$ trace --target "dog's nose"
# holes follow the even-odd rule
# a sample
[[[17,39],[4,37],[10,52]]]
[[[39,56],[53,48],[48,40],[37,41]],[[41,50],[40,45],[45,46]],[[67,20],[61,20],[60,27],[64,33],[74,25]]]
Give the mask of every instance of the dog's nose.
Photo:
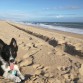
[[[14,61],[14,59],[11,59],[10,62],[13,63]]]

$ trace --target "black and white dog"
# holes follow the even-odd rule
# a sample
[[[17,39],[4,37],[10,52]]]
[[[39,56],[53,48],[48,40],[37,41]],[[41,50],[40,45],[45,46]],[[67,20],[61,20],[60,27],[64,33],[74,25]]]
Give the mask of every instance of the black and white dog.
[[[18,82],[22,82],[20,81],[25,79],[25,78],[21,73],[18,67],[15,63],[15,59],[17,55],[18,48],[16,40],[13,38],[12,39],[10,43],[10,45],[8,45],[5,43],[0,39],[0,76],[2,76],[7,79],[9,79],[15,82],[15,83]],[[16,75],[15,73],[16,71]]]

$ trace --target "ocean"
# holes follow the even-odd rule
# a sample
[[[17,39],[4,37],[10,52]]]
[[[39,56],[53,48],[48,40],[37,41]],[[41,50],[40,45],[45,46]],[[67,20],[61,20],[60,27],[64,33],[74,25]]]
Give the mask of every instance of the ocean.
[[[63,31],[75,33],[79,34],[83,34],[83,23],[79,22],[22,22],[25,24],[33,26],[42,27],[43,28],[54,29]]]

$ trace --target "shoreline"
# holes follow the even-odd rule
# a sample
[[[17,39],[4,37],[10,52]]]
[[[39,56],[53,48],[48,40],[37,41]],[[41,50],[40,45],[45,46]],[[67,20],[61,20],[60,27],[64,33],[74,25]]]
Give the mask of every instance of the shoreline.
[[[28,25],[23,23],[21,23],[9,22],[10,23],[19,24],[20,25],[24,25],[26,27],[33,27],[38,29],[45,30],[58,33],[61,34],[66,35],[71,37],[71,36],[79,39],[83,39],[83,34],[76,33],[64,31],[55,29],[45,28],[41,26]],[[56,25],[56,27],[57,27],[57,26]]]
[[[50,30],[48,31],[59,33],[65,35],[71,36],[76,38],[83,39],[83,34],[80,34],[71,32],[63,31],[55,29],[44,28],[40,26],[37,26],[29,25],[23,24],[27,26],[36,28],[44,30]]]
[[[47,24],[41,22],[37,24],[32,23],[32,24],[22,23],[27,25],[31,25],[36,27],[42,27],[42,28],[53,29],[54,30],[55,29],[55,30],[66,31],[66,32],[77,33],[77,34],[83,34],[83,27],[82,27],[83,25],[81,23],[77,24],[77,27],[76,27],[76,25],[72,23],[69,27],[68,26],[65,26],[65,25],[68,25],[70,23],[66,24],[67,22],[65,22],[63,24],[65,24],[64,26],[63,25],[62,26],[60,25],[60,26],[57,26],[57,23],[56,22],[52,22],[51,24],[47,22]],[[51,25],[55,23],[56,23],[56,25]],[[62,22],[58,22],[62,24]],[[79,26],[78,26],[79,25]],[[71,26],[71,27],[70,27]],[[78,27],[78,28],[77,28]]]
[[[16,24],[20,24],[28,27],[32,27],[44,30],[47,30],[53,32],[59,33],[64,35],[71,36],[76,38],[83,39],[83,34],[82,34],[71,32],[59,30],[50,28],[46,28],[41,26],[29,25],[28,25],[24,23],[14,23]],[[54,26],[57,27],[59,26]],[[10,21],[10,23],[11,23],[11,22]]]

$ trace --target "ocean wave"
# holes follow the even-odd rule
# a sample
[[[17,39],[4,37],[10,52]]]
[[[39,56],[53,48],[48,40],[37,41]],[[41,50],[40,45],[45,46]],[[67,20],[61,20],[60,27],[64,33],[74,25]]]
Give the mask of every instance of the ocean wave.
[[[58,25],[57,27],[56,23],[53,23],[53,25],[49,23],[22,23],[24,24],[33,26],[38,27],[47,28],[48,29],[52,29],[64,31],[69,32],[80,34],[83,34],[83,28],[77,28],[73,27],[75,28],[71,27],[72,28],[68,27],[66,27],[59,25],[61,26]],[[55,24],[55,25],[54,26],[54,24]],[[71,26],[72,26],[72,25],[71,24]]]

